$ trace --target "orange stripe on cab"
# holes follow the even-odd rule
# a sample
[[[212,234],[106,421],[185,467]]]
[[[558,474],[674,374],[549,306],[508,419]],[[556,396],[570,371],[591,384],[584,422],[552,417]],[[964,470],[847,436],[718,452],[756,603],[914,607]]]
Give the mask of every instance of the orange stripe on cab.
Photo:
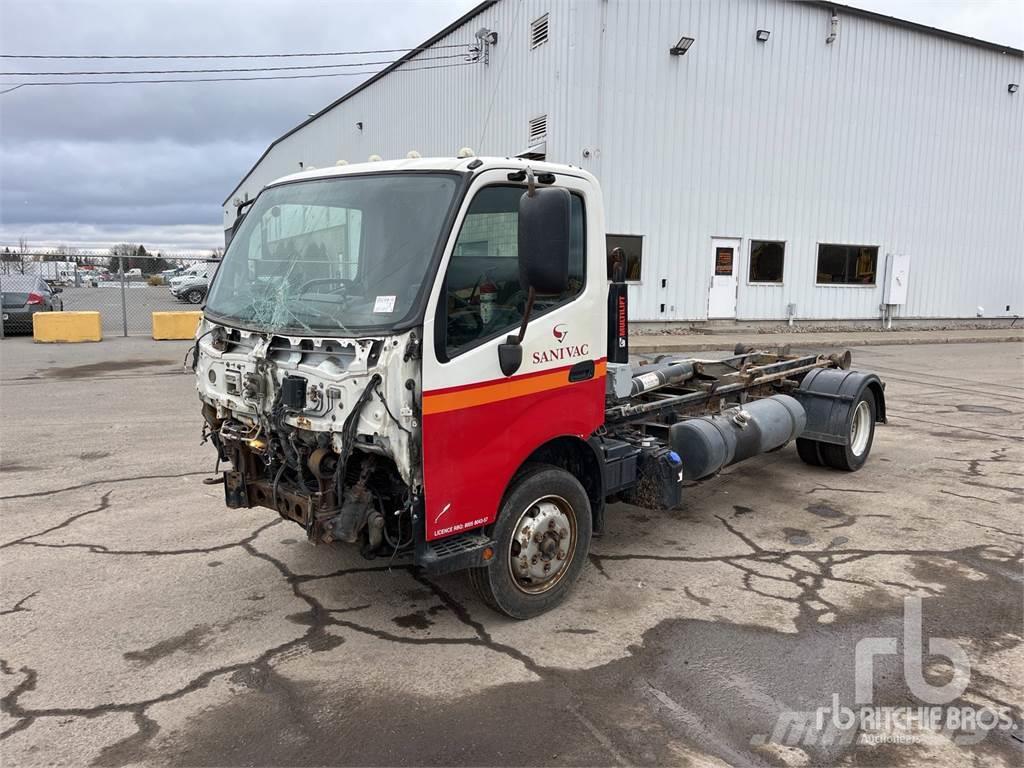
[[[436,394],[424,393],[423,402],[423,414],[428,415],[472,407],[534,394],[544,391],[570,385],[568,369],[564,368],[548,373],[542,373],[500,380],[490,384],[479,385],[464,389]],[[594,378],[604,377],[606,373],[606,360],[595,361]]]

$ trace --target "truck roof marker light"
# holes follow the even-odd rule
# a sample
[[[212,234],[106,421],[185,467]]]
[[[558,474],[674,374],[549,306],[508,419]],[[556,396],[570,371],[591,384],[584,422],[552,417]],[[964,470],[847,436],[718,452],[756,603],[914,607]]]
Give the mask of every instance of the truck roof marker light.
[[[418,159],[422,157],[422,156],[418,151],[414,150],[410,150],[406,155],[407,159]]]
[[[464,146],[458,150],[457,157],[461,159],[469,158],[475,156],[475,153],[473,149],[467,146]]]
[[[340,160],[336,161],[335,165],[339,167],[348,165],[349,164],[347,160],[343,159],[338,159]]]
[[[368,159],[369,162],[378,162],[382,161],[382,157],[380,155],[376,154],[371,154]]]

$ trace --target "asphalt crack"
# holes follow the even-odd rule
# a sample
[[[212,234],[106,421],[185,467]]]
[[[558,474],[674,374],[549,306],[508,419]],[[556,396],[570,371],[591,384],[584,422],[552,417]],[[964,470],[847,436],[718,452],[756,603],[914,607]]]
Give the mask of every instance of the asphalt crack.
[[[44,530],[29,534],[9,542],[0,545],[0,549],[24,543],[31,539],[48,534],[66,527],[82,518],[108,509],[110,505],[109,500],[111,492],[108,492],[102,495],[99,505],[93,508],[75,514],[67,518],[63,521]]]
[[[100,485],[106,485],[157,479],[172,479],[202,475],[209,475],[210,471],[190,471],[181,473],[165,474],[150,474],[136,475],[92,481],[50,490],[0,496],[0,501],[30,498],[38,498]]]
[[[12,608],[0,611],[0,616],[8,615],[21,612],[29,612],[30,609],[24,607],[25,603],[39,594],[39,590],[36,590],[17,601]]]

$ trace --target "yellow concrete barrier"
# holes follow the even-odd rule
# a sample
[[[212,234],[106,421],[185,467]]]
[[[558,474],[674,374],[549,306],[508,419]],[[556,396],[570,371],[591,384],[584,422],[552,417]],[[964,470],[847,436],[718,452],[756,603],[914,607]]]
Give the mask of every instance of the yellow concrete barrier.
[[[166,311],[166,312],[152,312],[152,338],[158,340],[188,340],[193,339],[202,316],[202,311]]]
[[[78,342],[93,341],[97,342],[102,340],[101,320],[100,313],[96,311],[64,311],[60,312],[42,312],[33,314],[33,337],[35,342]]]

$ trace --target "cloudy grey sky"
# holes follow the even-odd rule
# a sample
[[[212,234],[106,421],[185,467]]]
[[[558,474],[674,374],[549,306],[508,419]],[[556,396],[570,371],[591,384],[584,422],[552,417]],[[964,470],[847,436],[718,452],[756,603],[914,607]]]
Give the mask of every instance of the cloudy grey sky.
[[[162,248],[200,248],[222,244],[219,203],[272,140],[361,81],[363,75],[308,80],[160,85],[30,87],[0,96],[0,244],[16,242],[22,235],[35,244],[104,245],[128,240]],[[0,51],[7,54],[140,54],[308,52],[413,47],[475,5],[478,0],[217,0],[0,0]],[[1024,0],[845,0],[849,4],[1017,47],[1024,47]],[[207,66],[254,66],[249,63],[186,61],[53,61],[0,59],[3,72],[72,69],[192,68]],[[0,83],[18,83],[32,78],[0,75]],[[390,57],[377,55],[363,60],[379,61]]]

